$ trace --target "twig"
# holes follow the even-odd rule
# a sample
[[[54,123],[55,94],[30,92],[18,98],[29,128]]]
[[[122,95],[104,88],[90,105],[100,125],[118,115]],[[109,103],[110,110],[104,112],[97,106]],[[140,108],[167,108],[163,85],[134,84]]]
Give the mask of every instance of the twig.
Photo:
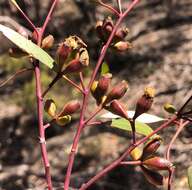
[[[45,96],[56,83],[57,81],[58,83],[59,78],[60,80],[62,76],[59,74],[57,74],[53,80],[52,80],[47,89],[43,92],[42,97],[43,99]]]
[[[174,142],[182,130],[189,122],[190,121],[183,122],[182,120],[182,124],[181,122],[176,132],[172,138],[170,143],[169,144],[167,148],[166,152],[165,156],[166,154],[166,159],[169,160],[170,160],[170,153],[171,147],[172,147]]]
[[[120,165],[141,165],[142,162],[139,160],[137,161],[122,161],[121,160]]]
[[[28,71],[32,71],[34,69],[32,68],[24,68],[26,69],[22,69],[13,74],[13,75],[4,81],[0,84],[0,88],[1,88],[5,85],[11,80],[12,80],[19,75],[23,73]]]
[[[129,155],[132,150],[141,144],[145,142],[152,136],[162,130],[166,128],[177,119],[177,116],[173,116],[172,118],[163,124],[158,128],[152,132],[152,133],[142,139],[138,141],[134,144],[131,144],[127,149],[121,156],[106,167],[97,174],[86,183],[83,184],[80,188],[80,190],[85,190],[91,186],[94,183],[109,172],[110,171],[115,168]]]
[[[28,22],[32,29],[37,32],[37,31],[36,27],[30,19],[23,11],[21,11],[23,10],[18,7],[13,3],[13,4],[22,15],[24,19]]]
[[[81,71],[79,74],[81,85],[83,89],[84,91],[85,89],[84,81],[83,74]]]
[[[113,7],[101,1],[99,1],[99,4],[107,9],[113,13],[118,17],[120,16],[119,12]]]
[[[73,81],[66,76],[64,74],[62,77],[73,86],[83,94],[84,92],[80,86],[78,85]]]
[[[74,164],[75,152],[76,154],[78,144],[82,130],[83,129],[85,124],[84,117],[86,109],[88,105],[88,100],[91,87],[94,81],[100,67],[106,54],[107,50],[110,45],[115,34],[119,26],[123,20],[132,9],[139,1],[140,0],[134,0],[128,7],[126,11],[119,17],[106,43],[101,50],[99,58],[95,68],[93,72],[87,89],[85,89],[82,106],[79,123],[76,134],[74,138],[73,143],[71,150],[71,152],[69,156],[69,160],[66,174],[64,184],[64,189],[67,190],[69,189],[70,179],[72,170],[73,162]]]

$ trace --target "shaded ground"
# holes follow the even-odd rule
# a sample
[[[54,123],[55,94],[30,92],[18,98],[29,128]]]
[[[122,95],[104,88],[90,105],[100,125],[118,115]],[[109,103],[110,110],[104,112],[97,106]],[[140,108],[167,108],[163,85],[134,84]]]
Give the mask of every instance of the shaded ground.
[[[163,103],[170,102],[179,107],[191,93],[192,73],[192,0],[184,0],[167,5],[167,1],[156,1],[142,1],[135,11],[131,13],[126,22],[130,29],[130,39],[135,47],[127,54],[109,54],[107,60],[115,77],[113,84],[117,83],[117,80],[124,79],[129,81],[130,90],[124,100],[130,109],[134,108],[135,102],[140,95],[145,86],[153,86],[157,89],[157,93],[154,105],[151,112],[165,117],[166,115],[162,110]],[[45,189],[45,186],[37,136],[36,121],[33,114],[24,114],[26,109],[18,106],[7,97],[15,97],[14,86],[17,90],[24,85],[22,80],[13,82],[1,91],[0,132],[0,189],[4,190]],[[72,182],[73,186],[77,187],[84,181],[89,178],[97,172],[104,166],[120,155],[129,143],[128,136],[124,135],[121,132],[102,126],[97,129],[92,129],[86,130],[83,134],[73,172]],[[50,30],[60,38],[72,33],[79,34],[86,40],[90,48],[90,53],[94,59],[97,55],[97,40],[94,36],[93,27],[93,22],[94,18],[91,13],[95,11],[97,19],[102,18],[102,14],[107,14],[100,6],[96,10],[88,4],[78,4],[78,7],[71,1],[66,1],[66,4],[63,2],[56,13],[56,20]],[[76,122],[75,120],[69,129],[62,129],[55,126],[47,131],[47,144],[52,170],[54,186],[60,188],[62,185],[67,162],[67,155],[70,149],[71,141],[71,137],[74,133]],[[139,170],[139,168],[130,167],[126,168],[118,168],[113,171],[91,188],[91,190],[155,190],[156,188],[148,184]],[[174,190],[187,190],[186,168],[192,164],[192,130],[190,124],[182,133],[174,145],[172,152],[172,157],[177,168],[176,173],[176,179],[174,183]],[[166,133],[162,133],[165,143],[170,141],[170,135],[176,130],[171,128]],[[0,80],[6,79],[8,73],[4,72],[4,68],[0,66]],[[166,147],[162,146],[159,151],[159,155],[164,153]],[[22,79],[31,80],[29,74]],[[6,52],[6,47],[1,47],[2,52]],[[7,15],[10,11],[6,11],[1,15]],[[86,6],[89,7],[88,12],[85,11]],[[66,93],[66,90],[58,92]],[[94,109],[90,106],[90,112]],[[94,100],[91,100],[91,106]]]

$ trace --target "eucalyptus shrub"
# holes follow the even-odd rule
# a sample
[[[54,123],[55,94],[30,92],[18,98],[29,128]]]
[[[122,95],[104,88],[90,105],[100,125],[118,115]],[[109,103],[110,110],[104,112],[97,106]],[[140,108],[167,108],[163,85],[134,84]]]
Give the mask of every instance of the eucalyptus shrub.
[[[106,3],[101,0],[96,0],[93,2],[100,5],[109,10],[112,16],[99,21],[95,24],[95,28],[101,47],[96,65],[92,67],[92,73],[89,79],[89,84],[85,86],[84,71],[90,64],[89,54],[88,52],[89,48],[83,40],[76,35],[72,35],[63,40],[59,45],[54,58],[48,54],[49,50],[54,44],[54,37],[50,34],[45,37],[45,32],[51,18],[54,10],[59,0],[53,0],[52,5],[42,26],[40,27],[35,26],[28,16],[24,13],[15,0],[10,0],[30,26],[32,35],[28,37],[22,27],[15,31],[3,25],[0,25],[0,32],[17,46],[16,48],[11,48],[9,52],[10,56],[20,58],[24,56],[28,57],[30,67],[20,70],[7,80],[1,84],[1,88],[10,80],[26,71],[34,71],[36,89],[34,93],[37,100],[38,125],[39,133],[39,141],[47,185],[48,190],[54,189],[52,183],[50,166],[46,146],[46,140],[45,131],[55,123],[58,125],[63,126],[71,122],[74,113],[79,112],[79,120],[71,149],[68,160],[68,164],[64,182],[64,190],[71,188],[70,180],[79,141],[83,130],[87,127],[92,125],[97,126],[106,122],[101,119],[104,118],[111,122],[111,126],[127,131],[132,133],[132,140],[130,144],[128,142],[127,149],[117,159],[110,163],[93,177],[79,187],[73,187],[81,190],[90,189],[92,185],[116,167],[131,165],[139,166],[147,180],[152,184],[158,187],[166,183],[168,190],[170,190],[172,185],[172,180],[175,168],[174,164],[170,158],[170,151],[173,144],[179,134],[191,121],[192,108],[187,110],[185,109],[192,100],[192,96],[178,109],[170,104],[165,104],[164,109],[171,114],[169,118],[161,118],[157,116],[146,114],[151,107],[155,96],[155,89],[152,87],[146,87],[137,102],[135,111],[127,111],[124,104],[121,100],[126,93],[128,88],[128,83],[124,80],[115,85],[111,85],[112,75],[108,69],[104,59],[109,49],[119,52],[127,52],[132,46],[131,42],[127,41],[128,28],[123,26],[122,23],[139,2],[139,0],[131,0],[123,10],[121,0],[116,1],[116,7]],[[46,99],[46,96],[55,84],[62,79],[68,81],[83,97],[79,100],[72,100],[65,104],[61,110],[58,110],[55,100],[51,99]],[[176,131],[166,149],[164,155],[158,156],[156,152],[163,140],[157,133],[166,128],[176,126]],[[41,64],[46,65],[56,75],[45,91],[42,91],[41,72]],[[86,115],[90,96],[94,97],[97,108],[90,116]],[[147,123],[160,121],[163,123],[154,130],[147,124],[141,121],[141,115]],[[44,123],[43,115],[44,111],[48,113],[50,119],[50,123]],[[191,168],[188,169],[190,189],[192,187],[191,173]],[[79,83],[75,82],[70,77],[74,74],[79,77]],[[100,115],[101,110],[107,110],[108,114]],[[137,133],[142,134],[142,138],[137,138]],[[167,171],[168,175],[162,174],[162,170]],[[143,145],[142,150],[138,145]]]

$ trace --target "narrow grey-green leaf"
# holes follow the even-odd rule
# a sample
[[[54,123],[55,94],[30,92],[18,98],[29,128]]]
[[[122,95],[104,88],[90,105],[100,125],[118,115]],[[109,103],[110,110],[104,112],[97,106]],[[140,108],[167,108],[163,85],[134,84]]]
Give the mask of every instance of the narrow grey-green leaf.
[[[190,190],[192,190],[192,167],[191,165],[188,169],[188,181]]]
[[[33,57],[41,62],[47,66],[52,69],[54,65],[54,61],[52,57],[42,49],[34,43],[31,41],[27,39],[15,31],[5,26],[0,24],[0,32],[17,46],[29,54]]]
[[[131,132],[132,130],[130,122],[127,120],[122,118],[120,119],[112,119],[112,121],[111,126],[117,128],[124,130],[129,131]],[[147,136],[153,132],[153,131],[150,126],[147,125],[147,124],[136,121],[135,125],[136,131],[136,133]]]

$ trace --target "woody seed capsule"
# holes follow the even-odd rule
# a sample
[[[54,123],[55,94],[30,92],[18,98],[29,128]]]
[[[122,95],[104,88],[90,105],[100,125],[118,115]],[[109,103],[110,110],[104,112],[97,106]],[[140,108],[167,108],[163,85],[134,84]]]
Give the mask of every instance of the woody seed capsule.
[[[107,96],[105,103],[106,104],[110,102],[115,99],[119,99],[123,97],[128,89],[128,83],[126,81],[122,81],[122,82],[114,87],[113,88],[109,93]]]
[[[115,40],[118,41],[124,40],[129,32],[129,29],[127,28],[122,28],[124,29],[121,28],[119,29],[118,29],[114,37]]]
[[[153,139],[146,144],[143,150],[142,160],[143,159],[145,159],[150,156],[154,154],[152,153],[155,153],[159,147],[161,143],[161,138],[159,137],[157,137]]]
[[[155,90],[153,88],[147,87],[149,88],[145,88],[144,94],[137,102],[135,113],[134,118],[133,116],[133,120],[134,120],[139,116],[144,113],[145,113],[151,108],[153,101]]]
[[[120,41],[116,43],[113,47],[117,50],[121,52],[125,51],[131,48],[132,48],[132,47],[131,43],[130,43],[126,41]]]
[[[126,119],[128,119],[128,115],[125,108],[124,107],[118,100],[114,100],[109,104],[111,105],[107,106],[107,110],[108,110],[114,114],[118,115]]]
[[[173,168],[173,164],[168,160],[164,158],[158,157],[154,157],[147,159],[142,162],[142,165],[146,166],[151,169],[158,170],[169,170],[172,166]]]
[[[163,176],[160,174],[154,171],[148,169],[142,166],[141,167],[141,168],[143,172],[144,175],[148,181],[152,184],[156,186],[162,186],[163,184]]]
[[[107,92],[111,81],[112,75],[109,73],[102,75],[98,82],[98,84],[95,92],[97,92],[95,93],[99,95],[97,96],[104,96]]]
[[[43,39],[41,47],[44,49],[50,49],[53,45],[54,41],[54,37],[51,35],[49,35]]]
[[[80,109],[80,102],[78,100],[75,100],[71,101],[65,105],[65,106],[59,115],[59,117],[66,115],[70,115],[76,112]]]

